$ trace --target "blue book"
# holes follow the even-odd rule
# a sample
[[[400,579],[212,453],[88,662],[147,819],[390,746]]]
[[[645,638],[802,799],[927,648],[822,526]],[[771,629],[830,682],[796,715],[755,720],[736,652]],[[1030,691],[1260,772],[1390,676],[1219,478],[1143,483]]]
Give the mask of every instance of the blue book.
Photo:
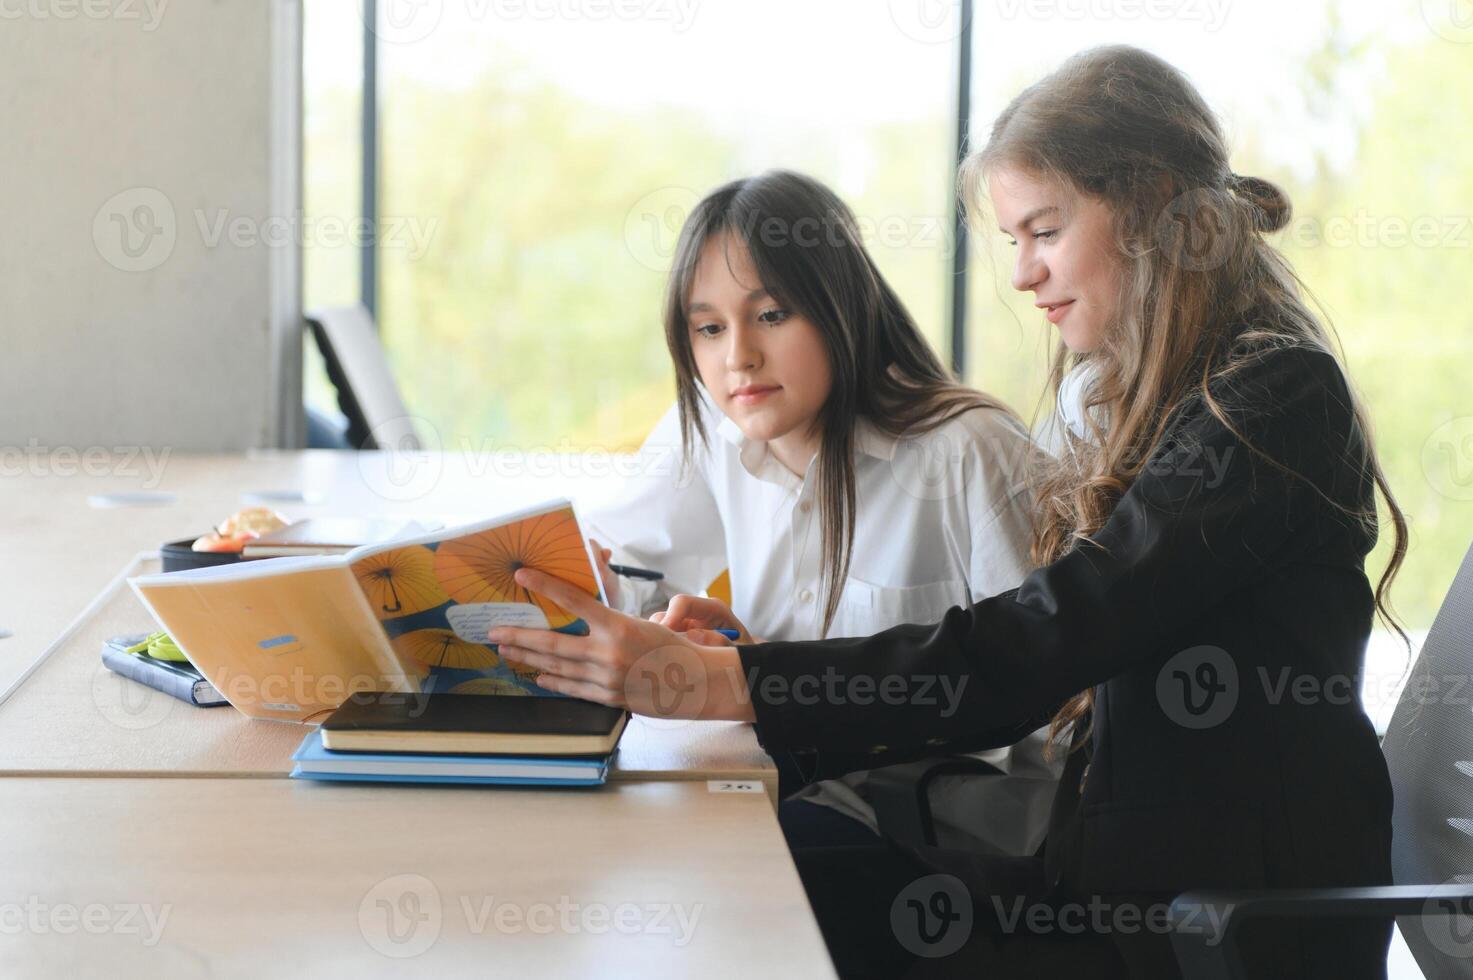
[[[289,775],[294,778],[343,781],[586,786],[603,784],[607,779],[608,757],[570,758],[346,752],[335,752],[322,746],[320,730],[314,729],[303,741],[292,757],[296,764]]]

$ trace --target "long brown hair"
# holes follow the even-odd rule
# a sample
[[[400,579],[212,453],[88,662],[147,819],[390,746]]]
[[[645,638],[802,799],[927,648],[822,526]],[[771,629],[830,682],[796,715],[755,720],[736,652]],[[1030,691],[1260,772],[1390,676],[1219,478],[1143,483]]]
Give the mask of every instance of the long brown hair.
[[[748,249],[762,286],[775,300],[813,322],[825,342],[833,388],[819,413],[820,448],[816,464],[824,595],[823,634],[829,630],[846,580],[853,541],[856,504],[855,424],[861,417],[891,436],[923,433],[972,408],[1004,409],[999,402],[957,382],[930,347],[902,302],[885,280],[865,248],[853,213],[829,188],[811,177],[788,171],[773,171],[731,182],[710,193],[691,212],[678,239],[665,299],[665,332],[676,372],[679,413],[686,461],[691,460],[695,439],[708,440],[700,412],[699,376],[692,351],[687,308],[698,261],[706,243],[720,234]]]
[[[1302,299],[1304,288],[1284,257],[1262,237],[1287,225],[1291,208],[1285,192],[1267,180],[1232,173],[1220,123],[1187,78],[1162,59],[1130,46],[1108,46],[1082,52],[1016,97],[998,117],[985,146],[967,159],[962,172],[964,194],[975,194],[988,174],[1003,167],[1029,173],[1107,204],[1123,272],[1115,312],[1097,349],[1079,357],[1058,343],[1050,365],[1050,389],[1056,393],[1066,372],[1084,359],[1096,364],[1095,379],[1085,394],[1083,415],[1092,439],[1061,433],[1069,448],[1041,479],[1031,556],[1039,566],[1055,560],[1100,529],[1157,447],[1170,420],[1186,403],[1200,399],[1231,432],[1243,435],[1213,391],[1245,364],[1273,347],[1308,346],[1333,354],[1330,333]],[[1394,531],[1392,557],[1374,592],[1380,619],[1406,638],[1389,607],[1389,588],[1406,555],[1407,527],[1367,437],[1362,464],[1383,496]],[[1050,738],[1090,718],[1093,690],[1078,693],[1055,715]],[[1368,512],[1351,508],[1349,515],[1375,529],[1374,503]],[[1364,409],[1353,399],[1355,422],[1369,434]]]

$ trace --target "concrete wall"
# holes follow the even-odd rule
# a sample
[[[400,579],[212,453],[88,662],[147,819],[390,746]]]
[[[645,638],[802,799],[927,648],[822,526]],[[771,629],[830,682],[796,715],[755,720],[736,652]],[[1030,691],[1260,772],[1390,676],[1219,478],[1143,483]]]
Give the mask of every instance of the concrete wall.
[[[166,446],[181,450],[229,450],[295,444],[300,437],[300,249],[293,219],[300,211],[300,0],[0,0],[0,433],[0,445],[87,446]]]

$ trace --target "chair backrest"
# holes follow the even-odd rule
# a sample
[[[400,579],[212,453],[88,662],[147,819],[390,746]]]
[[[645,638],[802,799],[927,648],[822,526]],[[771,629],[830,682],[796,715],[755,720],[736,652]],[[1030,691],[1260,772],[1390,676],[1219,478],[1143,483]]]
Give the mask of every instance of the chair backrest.
[[[1392,871],[1397,884],[1473,883],[1473,575],[1473,552],[1470,548],[1433,623],[1390,722],[1383,743],[1395,795]],[[1448,917],[1422,918],[1423,929],[1408,919],[1402,935],[1428,977],[1473,977],[1473,958],[1448,956]]]
[[[422,449],[422,443],[392,375],[371,316],[365,307],[355,306],[320,309],[308,312],[307,319],[325,363],[329,377],[338,392],[339,405],[348,422],[347,438],[352,448],[415,451]]]

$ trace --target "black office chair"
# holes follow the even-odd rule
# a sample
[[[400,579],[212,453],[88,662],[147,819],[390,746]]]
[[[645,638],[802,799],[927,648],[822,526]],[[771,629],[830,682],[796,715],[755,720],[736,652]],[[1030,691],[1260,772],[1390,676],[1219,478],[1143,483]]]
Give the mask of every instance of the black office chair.
[[[1384,918],[1395,915],[1409,949],[1428,979],[1473,977],[1473,776],[1473,557],[1470,549],[1432,626],[1382,742],[1394,788],[1393,886],[1288,890],[1196,891],[1180,895],[1172,905],[1173,943],[1184,976],[1190,980],[1239,980],[1247,977],[1236,941],[1245,922],[1268,918]],[[1218,914],[1201,916],[1209,907]]]
[[[385,449],[412,452],[423,448],[412,418],[403,401],[384,354],[371,314],[362,305],[309,310],[306,319],[324,360],[329,379],[337,390],[339,406],[347,421],[346,436],[347,448],[370,450]]]

